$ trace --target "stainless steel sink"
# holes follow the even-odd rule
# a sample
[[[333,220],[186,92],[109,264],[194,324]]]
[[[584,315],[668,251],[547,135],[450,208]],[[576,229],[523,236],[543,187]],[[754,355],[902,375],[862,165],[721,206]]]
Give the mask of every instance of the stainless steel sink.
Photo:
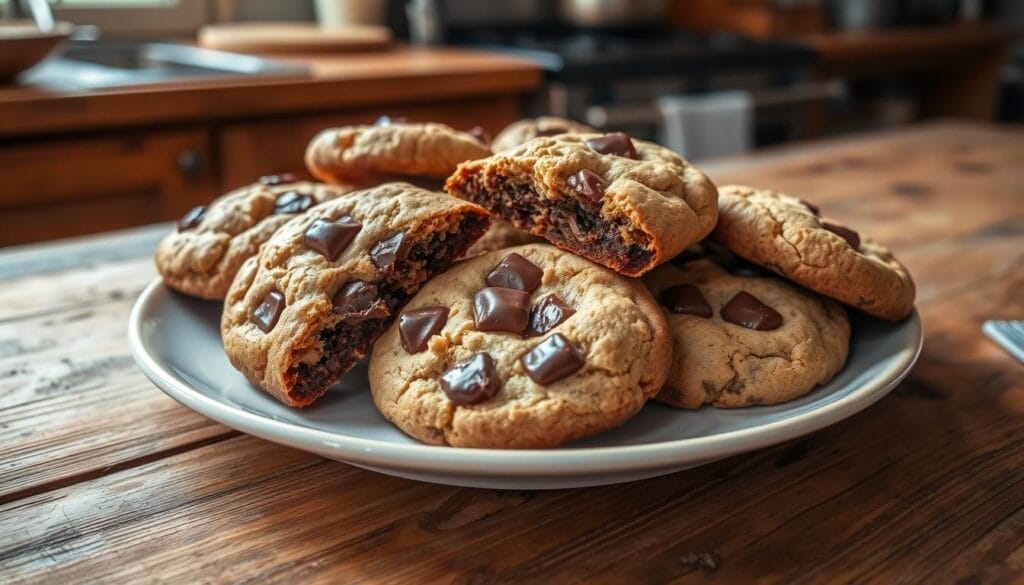
[[[18,80],[27,84],[66,89],[96,89],[228,78],[243,76],[304,76],[309,74],[305,67],[261,57],[218,51],[171,43],[139,43],[73,42],[60,54],[45,61],[21,76]]]

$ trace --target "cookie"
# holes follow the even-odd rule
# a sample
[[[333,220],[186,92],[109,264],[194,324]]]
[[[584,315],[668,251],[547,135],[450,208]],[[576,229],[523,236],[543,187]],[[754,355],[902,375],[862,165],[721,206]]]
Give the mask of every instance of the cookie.
[[[708,258],[677,264],[665,264],[642,278],[665,311],[673,339],[674,354],[672,368],[665,386],[655,399],[678,408],[695,409],[705,404],[728,408],[775,404],[798,398],[830,380],[845,364],[849,345],[850,327],[846,312],[838,303],[801,289],[776,277],[740,276],[729,272]]]
[[[259,254],[244,263],[227,294],[221,325],[222,341],[231,363],[251,381],[289,406],[305,407],[321,395],[366,353],[374,339],[386,328],[402,305],[433,275],[443,270],[485,232],[490,218],[479,207],[403,183],[389,183],[327,202],[286,223],[262,247]]]
[[[497,152],[511,149],[519,146],[539,136],[552,136],[565,133],[597,133],[598,130],[572,120],[556,117],[546,116],[533,119],[525,119],[512,123],[496,135],[491,145],[493,151]]]
[[[560,247],[629,276],[641,275],[708,235],[718,217],[717,192],[713,182],[673,152],[655,144],[634,140],[622,133],[542,136],[518,147],[481,160],[462,163],[446,183],[446,190],[452,195],[480,204],[497,216]]]
[[[547,448],[617,426],[633,416],[664,383],[672,350],[665,318],[644,285],[547,244],[534,244],[492,252],[466,260],[428,282],[375,344],[368,367],[372,397],[381,413],[406,433],[426,443],[467,447],[512,448]]]
[[[351,126],[326,129],[313,138],[306,150],[306,164],[312,175],[326,182],[369,185],[399,178],[417,177],[443,179],[452,173],[460,162],[488,156],[491,152],[484,140],[470,133],[458,131],[446,125],[434,123],[379,122],[375,125]]]
[[[467,252],[466,257],[478,255],[490,251],[531,243],[542,242],[542,239],[529,233],[517,229],[509,223],[502,220],[494,220],[488,230]]]
[[[915,287],[909,272],[887,248],[834,220],[821,217],[818,207],[800,198],[768,190],[732,185],[720,189],[720,220],[711,237],[739,256],[773,271],[803,286],[883,319],[895,321],[905,318],[913,311]]]
[[[296,215],[315,205],[347,193],[352,188],[297,181],[293,175],[272,175],[263,177],[256,183],[233,191],[204,206],[194,208],[178,221],[176,230],[161,241],[155,255],[156,267],[167,285],[188,295],[209,299],[223,299],[236,273],[244,261],[257,253],[259,248],[277,229]]]

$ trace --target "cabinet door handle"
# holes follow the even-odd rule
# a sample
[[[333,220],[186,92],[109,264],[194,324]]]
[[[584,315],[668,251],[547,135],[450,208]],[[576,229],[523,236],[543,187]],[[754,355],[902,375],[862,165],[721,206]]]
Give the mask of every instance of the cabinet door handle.
[[[204,162],[202,153],[194,149],[187,149],[180,152],[177,157],[177,165],[179,170],[183,176],[189,179],[194,179],[200,176],[204,169]]]

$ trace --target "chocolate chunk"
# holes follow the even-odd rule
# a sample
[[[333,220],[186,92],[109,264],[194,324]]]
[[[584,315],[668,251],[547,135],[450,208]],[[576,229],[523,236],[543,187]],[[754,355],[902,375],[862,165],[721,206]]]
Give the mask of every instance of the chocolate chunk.
[[[482,144],[487,145],[491,143],[491,138],[488,132],[480,126],[475,126],[466,132],[471,135],[478,141]]]
[[[578,172],[568,177],[566,181],[569,186],[588,201],[592,203],[598,203],[602,202],[607,184],[600,176],[588,169],[583,169]]]
[[[285,298],[283,294],[275,290],[271,290],[265,294],[260,304],[250,313],[250,321],[257,325],[262,331],[269,332],[275,327],[285,306]]]
[[[538,344],[531,350],[520,357],[520,361],[527,375],[535,382],[542,385],[547,385],[563,379],[578,371],[584,364],[583,357],[577,348],[563,335],[556,333]]]
[[[399,332],[402,344],[408,353],[413,354],[418,353],[426,349],[428,340],[440,332],[446,323],[449,313],[449,308],[442,306],[431,306],[415,310],[404,311],[399,317]]]
[[[258,180],[259,183],[266,186],[273,186],[286,183],[296,182],[297,178],[295,174],[291,173],[281,173],[281,174],[261,176]]]
[[[712,309],[700,291],[695,285],[687,285],[674,286],[664,290],[660,296],[660,303],[674,314],[688,314],[710,319],[712,315]]]
[[[205,215],[207,208],[206,206],[196,206],[187,212],[179,221],[177,225],[177,231],[182,232],[193,228],[197,226]]]
[[[806,207],[816,216],[820,217],[821,213],[820,212],[820,207],[804,199],[800,198],[799,197],[799,201]]]
[[[380,297],[378,287],[373,284],[360,281],[355,281],[346,284],[336,293],[332,300],[332,311],[342,316],[342,321],[347,324],[352,325],[365,321],[384,319],[388,317],[390,313],[385,303]]]
[[[857,232],[849,228],[828,222],[822,222],[822,227],[827,230],[841,237],[855,250],[859,250],[860,244],[860,238]]]
[[[380,127],[386,127],[401,123],[403,124],[408,122],[408,119],[405,117],[390,117],[386,115],[382,115],[376,120],[374,125]]]
[[[742,290],[734,296],[722,309],[720,313],[725,321],[751,329],[761,331],[773,330],[783,325],[783,318],[781,314],[763,303],[754,296]]]
[[[535,133],[535,137],[548,137],[566,133],[570,130],[564,126],[558,125],[553,125],[543,129],[537,129]]]
[[[597,138],[593,138],[586,140],[587,146],[598,153],[615,155],[633,159],[639,159],[638,154],[629,136],[622,132],[615,132]]]
[[[494,396],[498,389],[497,376],[493,360],[488,353],[477,353],[471,357],[455,364],[442,375],[439,381],[441,388],[445,393],[450,401],[458,405],[475,404],[486,400]]]
[[[505,256],[486,277],[485,282],[490,287],[498,287],[516,289],[531,293],[539,287],[543,276],[543,270],[518,253],[512,253]]]
[[[528,325],[529,315],[528,308],[530,293],[517,289],[494,287],[486,287],[475,294],[473,301],[474,320],[478,331],[496,331],[522,334]]]
[[[560,324],[573,315],[576,311],[568,305],[553,292],[541,298],[531,312],[527,332],[527,336],[538,336],[546,333]]]
[[[292,214],[304,212],[313,205],[314,201],[312,195],[299,193],[295,191],[287,191],[279,196],[275,203],[273,213],[278,215],[283,214]]]
[[[380,241],[372,248],[370,253],[371,259],[375,266],[379,271],[387,273],[393,270],[397,262],[405,260],[411,246],[411,242],[405,233],[400,232],[385,240]]]
[[[306,247],[319,253],[332,262],[336,260],[339,256],[349,245],[362,226],[359,221],[349,216],[344,216],[332,222],[324,219],[317,219],[305,230],[304,239]]]

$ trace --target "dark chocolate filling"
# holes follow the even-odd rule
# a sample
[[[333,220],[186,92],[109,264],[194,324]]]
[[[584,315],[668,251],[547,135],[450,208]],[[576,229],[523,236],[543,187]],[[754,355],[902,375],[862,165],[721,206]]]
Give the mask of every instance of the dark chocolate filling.
[[[642,243],[628,243],[622,237],[620,228],[629,225],[624,221],[610,221],[601,217],[600,206],[592,206],[567,193],[554,200],[544,199],[543,205],[537,205],[541,198],[530,184],[492,177],[487,185],[481,185],[478,176],[466,177],[465,185],[460,188],[461,194],[519,228],[541,236],[580,255],[594,260],[627,274],[639,273],[650,264],[654,253],[641,245],[650,241],[645,233],[637,234]]]
[[[315,364],[302,362],[288,371],[287,379],[291,381],[290,395],[297,401],[305,403],[321,395],[366,354],[370,346],[398,314],[401,308],[418,290],[429,277],[444,270],[482,235],[487,225],[486,218],[473,215],[464,217],[454,233],[447,233],[443,240],[435,236],[414,243],[406,259],[397,262],[393,271],[376,284],[381,298],[389,309],[389,316],[385,319],[368,320],[356,324],[338,323],[322,330],[318,336],[323,345],[323,354]]]

